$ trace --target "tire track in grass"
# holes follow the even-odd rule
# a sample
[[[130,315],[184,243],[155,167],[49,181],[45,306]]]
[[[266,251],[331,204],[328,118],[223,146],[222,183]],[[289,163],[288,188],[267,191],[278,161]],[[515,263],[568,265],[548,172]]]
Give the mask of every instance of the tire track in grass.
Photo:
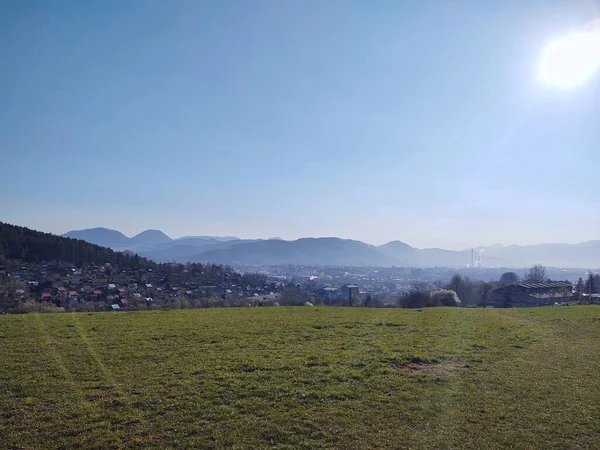
[[[150,428],[149,422],[142,413],[135,405],[135,403],[122,387],[110,370],[104,363],[97,350],[86,333],[82,324],[79,314],[73,314],[71,317],[74,326],[81,340],[99,371],[103,379],[113,390],[117,395],[117,399],[127,411],[126,415],[129,419],[133,418],[134,422],[138,423],[140,438],[147,433]],[[142,445],[140,442],[127,442],[136,436],[125,435],[117,437],[121,444],[126,446],[131,445]],[[143,444],[147,446],[147,441]],[[130,428],[124,428],[125,431]]]
[[[419,442],[419,446],[446,445],[452,441],[452,435],[455,431],[457,406],[453,399],[467,391],[466,379],[458,365],[443,375],[443,371],[437,372],[435,366],[448,367],[452,361],[457,361],[460,365],[463,361],[464,346],[467,341],[467,335],[473,327],[474,316],[470,315],[468,319],[464,321],[464,311],[460,311],[460,317],[454,317],[455,310],[446,310],[441,322],[443,326],[437,330],[437,342],[433,343],[431,351],[435,353],[435,360],[424,363],[434,367],[431,374],[423,374],[430,382],[443,383],[439,388],[435,396],[424,399],[427,408],[432,410],[431,420],[426,427],[434,433],[425,441]],[[421,316],[421,323],[427,327],[437,318],[438,310],[428,309]],[[450,347],[444,347],[444,340],[441,336],[451,335]],[[456,328],[457,323],[461,328]]]
[[[93,416],[96,420],[100,415],[100,411],[94,403],[87,400],[84,391],[75,380],[71,372],[68,368],[66,363],[56,348],[56,342],[53,342],[54,338],[50,334],[49,330],[45,326],[39,313],[35,313],[36,325],[39,332],[45,339],[45,345],[47,349],[47,353],[52,359],[70,388],[69,391],[74,394],[82,408],[92,413]]]
[[[72,321],[76,331],[90,356],[98,369],[103,379],[116,393],[120,400],[129,400],[126,394],[110,371],[103,362],[87,335],[82,325],[80,318],[78,314],[72,314]]]
[[[57,348],[57,342],[44,322],[40,313],[33,314],[33,325],[38,335],[34,338],[44,349],[42,358],[47,363],[47,367],[42,368],[43,374],[51,377],[56,374],[60,374],[61,378],[53,381],[58,388],[59,382],[64,386],[63,390],[57,390],[62,395],[68,396],[71,400],[69,404],[70,410],[76,413],[75,417],[66,420],[75,419],[73,423],[82,428],[82,433],[86,422],[81,422],[80,415],[87,419],[96,420],[100,413],[95,404],[86,400],[84,393],[77,383],[66,362],[61,356]],[[32,398],[32,409],[26,409],[21,412],[20,429],[9,429],[9,435],[11,439],[16,439],[25,434],[29,437],[29,446],[20,448],[42,448],[49,445],[50,439],[56,445],[55,439],[62,439],[62,435],[57,433],[56,429],[39,426],[39,416],[48,413],[48,399],[43,391]],[[5,444],[7,448],[19,448],[11,446],[7,441],[0,443],[0,447]],[[40,409],[35,406],[37,402],[34,400],[41,400]],[[34,428],[37,432],[32,436],[28,433]],[[53,411],[54,414],[59,414],[64,411]],[[5,424],[0,424],[0,428]]]
[[[435,360],[418,364],[413,373],[421,376],[430,385],[429,392],[422,400],[428,416],[425,426],[414,436],[414,444],[420,448],[470,448],[478,446],[477,438],[461,420],[465,415],[465,409],[479,406],[473,383],[488,383],[488,380],[480,378],[481,364],[488,366],[494,357],[490,352],[485,356],[474,352],[473,347],[477,351],[488,348],[489,344],[482,340],[482,330],[502,328],[511,322],[515,322],[513,318],[503,318],[509,321],[503,324],[497,322],[492,311],[457,309],[447,310],[436,320],[440,310],[432,309],[423,312],[420,321],[425,330],[430,330],[432,322],[441,326],[436,328],[435,340],[429,343],[430,347],[428,352],[434,356]],[[479,357],[486,359],[485,364]],[[469,420],[479,420],[474,417]],[[466,408],[466,401],[470,406]]]

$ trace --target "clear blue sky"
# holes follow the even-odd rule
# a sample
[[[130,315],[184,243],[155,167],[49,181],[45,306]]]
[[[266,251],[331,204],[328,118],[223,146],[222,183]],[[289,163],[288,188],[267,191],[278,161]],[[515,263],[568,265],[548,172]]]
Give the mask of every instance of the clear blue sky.
[[[551,39],[600,15],[600,4],[595,0],[279,1],[40,1],[2,0],[0,10],[0,220],[57,233],[94,226],[113,227],[131,235],[148,228],[158,228],[173,236],[211,234],[263,237],[339,236],[379,244],[396,238],[415,246],[457,248],[502,243],[575,242],[600,238],[600,79],[570,92],[549,88],[536,81],[536,67],[543,47]]]

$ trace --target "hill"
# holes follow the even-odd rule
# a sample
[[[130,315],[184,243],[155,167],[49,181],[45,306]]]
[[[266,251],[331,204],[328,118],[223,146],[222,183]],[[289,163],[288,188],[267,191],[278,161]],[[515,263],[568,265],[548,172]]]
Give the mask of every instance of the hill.
[[[111,248],[118,251],[129,250],[138,253],[147,252],[151,254],[155,251],[162,251],[157,254],[164,254],[160,261],[168,261],[179,260],[180,251],[181,246],[199,247],[201,248],[208,245],[221,243],[225,244],[229,242],[240,241],[237,237],[226,236],[222,237],[218,236],[189,236],[173,239],[160,230],[150,229],[144,231],[130,238],[119,231],[106,228],[99,227],[86,229],[69,231],[61,236],[78,239],[95,244]],[[167,250],[170,247],[175,247],[174,253],[170,254]]]
[[[418,250],[403,242],[396,240],[397,241],[392,241],[378,247],[382,251],[391,255],[398,255],[416,252],[414,251]]]
[[[204,260],[198,257],[199,253],[211,250],[224,249],[240,244],[245,243],[258,242],[253,240],[233,240],[225,241],[214,239],[192,238],[183,238],[172,241],[166,244],[154,246],[150,248],[142,248],[138,250],[138,254],[158,262],[198,262]]]
[[[130,243],[144,245],[154,245],[171,242],[173,240],[162,231],[150,229],[142,232],[128,240]]]
[[[227,248],[215,249],[191,256],[192,260],[204,262],[213,262],[225,264],[256,265],[283,265],[287,264],[300,265],[355,265],[386,266],[398,264],[398,260],[382,253],[375,247],[358,241],[335,238],[304,238],[293,241],[269,240],[235,244]]]
[[[119,231],[100,227],[95,228],[78,230],[72,230],[62,235],[65,237],[82,240],[87,242],[105,247],[109,247],[113,249],[123,249],[130,243],[130,239]]]
[[[179,238],[176,240],[181,240],[185,239],[187,240],[191,239],[200,240],[213,240],[221,242],[233,241],[240,240],[240,238],[232,236],[187,236]]]
[[[105,263],[122,264],[137,261],[132,257],[105,247],[77,239],[63,237],[26,228],[0,222],[0,254],[5,258],[29,262],[52,261],[61,261],[77,265],[88,263],[94,263],[101,264]],[[108,232],[105,236],[114,235]],[[100,231],[97,236],[103,235]]]
[[[142,309],[165,307],[181,307],[238,306],[245,305],[263,295],[275,295],[276,287],[262,276],[254,274],[241,274],[230,268],[217,265],[189,264],[160,264],[126,251],[119,252],[80,240],[58,236],[0,222],[0,312],[34,312],[54,305],[68,311],[97,311],[104,310],[116,302],[125,308]]]

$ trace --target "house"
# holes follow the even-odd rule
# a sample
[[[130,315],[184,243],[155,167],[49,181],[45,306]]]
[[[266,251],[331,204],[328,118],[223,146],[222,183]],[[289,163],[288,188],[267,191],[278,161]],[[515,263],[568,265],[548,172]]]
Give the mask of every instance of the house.
[[[569,282],[544,282],[540,283],[520,282],[504,286],[494,289],[494,306],[499,308],[516,307],[530,307],[552,305],[556,303],[568,302],[572,295],[572,284]]]
[[[65,294],[66,292],[66,288],[64,287],[58,287],[57,290],[58,294]]]
[[[118,304],[111,304],[111,309],[115,311],[120,310],[120,305]]]
[[[118,288],[118,292],[121,294],[125,293],[126,291],[126,289],[124,288]]]
[[[102,295],[102,291],[98,290],[95,290],[92,292],[94,296],[98,296]]]
[[[142,297],[141,294],[136,292],[136,293],[133,294],[133,297],[136,298],[140,298]]]
[[[51,299],[51,294],[47,292],[45,292],[41,294],[40,298],[42,301],[46,301]]]
[[[110,289],[111,290],[116,288],[116,285],[112,283],[109,283],[108,285],[108,289]]]
[[[75,291],[70,291],[69,294],[69,298],[72,299],[77,299],[78,297],[78,293]]]
[[[326,299],[331,301],[336,297],[338,293],[338,289],[334,287],[328,286],[325,287],[319,290],[318,294],[322,297]]]

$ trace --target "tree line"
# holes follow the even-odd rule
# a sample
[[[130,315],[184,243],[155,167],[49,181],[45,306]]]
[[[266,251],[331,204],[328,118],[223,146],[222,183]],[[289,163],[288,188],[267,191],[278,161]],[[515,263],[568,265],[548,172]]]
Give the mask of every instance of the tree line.
[[[519,282],[530,283],[541,283],[553,281],[547,277],[545,266],[537,264],[532,266],[527,270],[523,279],[514,272],[506,272],[502,274],[498,281],[480,281],[472,280],[468,277],[455,274],[448,283],[436,282],[432,288],[424,282],[415,282],[408,291],[400,295],[397,300],[398,306],[408,308],[419,308],[431,306],[440,306],[440,302],[431,301],[440,295],[435,292],[451,292],[455,293],[459,301],[454,304],[448,301],[445,305],[454,306],[475,306],[484,307],[493,304],[494,289]],[[594,274],[590,272],[586,282],[581,277],[575,287],[575,293],[572,300],[581,303],[594,303],[594,298],[591,294],[597,294],[600,290],[600,274]]]

